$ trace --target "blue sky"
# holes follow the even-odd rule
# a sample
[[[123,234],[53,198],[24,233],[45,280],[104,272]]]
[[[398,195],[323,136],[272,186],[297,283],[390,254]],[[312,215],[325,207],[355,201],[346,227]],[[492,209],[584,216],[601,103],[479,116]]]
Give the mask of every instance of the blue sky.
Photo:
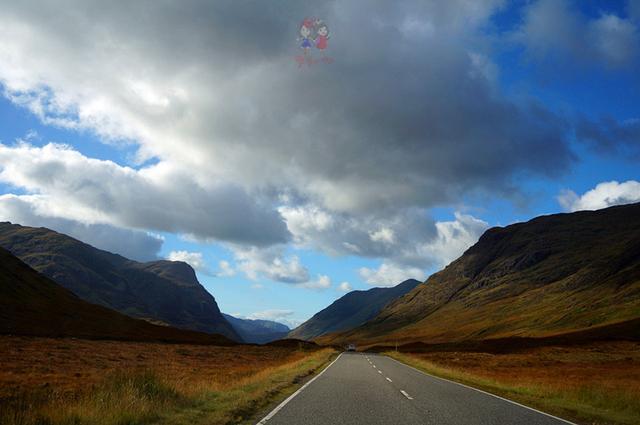
[[[317,2],[311,11],[298,3],[206,4],[157,7],[141,6],[130,12],[98,2],[80,2],[60,11],[26,5],[2,5],[0,56],[0,219],[30,225],[44,225],[136,259],[170,258],[189,262],[225,312],[245,317],[276,319],[295,326],[350,290],[393,285],[408,277],[423,279],[460,255],[490,226],[505,225],[540,215],[640,201],[640,1],[473,1],[474,7],[460,3],[401,1],[397,3]],[[298,66],[297,30],[305,16],[321,17],[330,27],[329,49],[306,52],[317,59],[329,54],[333,62]]]

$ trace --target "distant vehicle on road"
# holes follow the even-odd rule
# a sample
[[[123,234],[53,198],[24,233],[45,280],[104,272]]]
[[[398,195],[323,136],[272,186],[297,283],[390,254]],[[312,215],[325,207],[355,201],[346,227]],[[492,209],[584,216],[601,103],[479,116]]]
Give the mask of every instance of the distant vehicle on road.
[[[347,351],[351,351],[355,352],[356,350],[356,345],[354,344],[348,344],[346,348]]]

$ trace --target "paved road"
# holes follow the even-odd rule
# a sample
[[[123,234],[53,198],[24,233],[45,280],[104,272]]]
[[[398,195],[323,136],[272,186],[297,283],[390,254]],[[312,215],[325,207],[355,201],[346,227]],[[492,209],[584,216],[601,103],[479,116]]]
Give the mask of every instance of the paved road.
[[[279,406],[258,424],[279,425],[325,425],[329,424],[356,425],[394,424],[491,425],[521,424],[530,425],[559,425],[567,422],[467,387],[429,376],[385,356],[359,353],[344,353],[320,375],[292,397]]]

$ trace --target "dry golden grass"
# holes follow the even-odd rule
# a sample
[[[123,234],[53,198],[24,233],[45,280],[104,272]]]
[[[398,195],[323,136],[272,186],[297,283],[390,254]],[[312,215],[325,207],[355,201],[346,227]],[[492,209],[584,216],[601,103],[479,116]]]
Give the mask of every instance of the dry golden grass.
[[[587,346],[557,347],[544,347],[504,354],[469,352],[385,353],[390,356],[434,375],[468,384],[563,417],[587,424],[640,424],[640,342],[611,342],[606,343],[594,343]]]
[[[330,349],[307,351],[288,348],[247,346],[225,347],[62,339],[16,337],[0,336],[0,357],[3,366],[0,372],[0,423],[27,425],[42,423],[49,424],[124,424],[142,423],[193,424],[201,423],[214,424],[237,423],[248,419],[277,398],[293,391],[294,384],[324,365],[334,353]]]

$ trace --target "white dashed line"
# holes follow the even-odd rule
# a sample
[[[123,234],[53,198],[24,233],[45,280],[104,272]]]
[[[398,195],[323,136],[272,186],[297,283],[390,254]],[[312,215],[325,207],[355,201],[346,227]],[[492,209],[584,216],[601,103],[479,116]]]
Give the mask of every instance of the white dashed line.
[[[432,375],[408,365],[399,361],[395,359],[391,358],[391,360],[397,363],[407,367],[416,371],[422,374],[438,380],[444,381],[476,391],[496,398],[507,402],[544,415],[568,424],[573,425],[577,425],[577,424],[550,414],[541,411],[505,398],[496,395],[473,387],[460,383],[443,378]]]
[[[378,373],[382,374],[382,371],[378,370]]]
[[[412,400],[414,399],[410,396],[409,395],[406,391],[402,390],[400,391],[407,399]]]
[[[393,382],[390,378],[386,377],[386,380],[390,382]]]
[[[373,364],[373,368],[376,368],[375,364],[374,366]]]

